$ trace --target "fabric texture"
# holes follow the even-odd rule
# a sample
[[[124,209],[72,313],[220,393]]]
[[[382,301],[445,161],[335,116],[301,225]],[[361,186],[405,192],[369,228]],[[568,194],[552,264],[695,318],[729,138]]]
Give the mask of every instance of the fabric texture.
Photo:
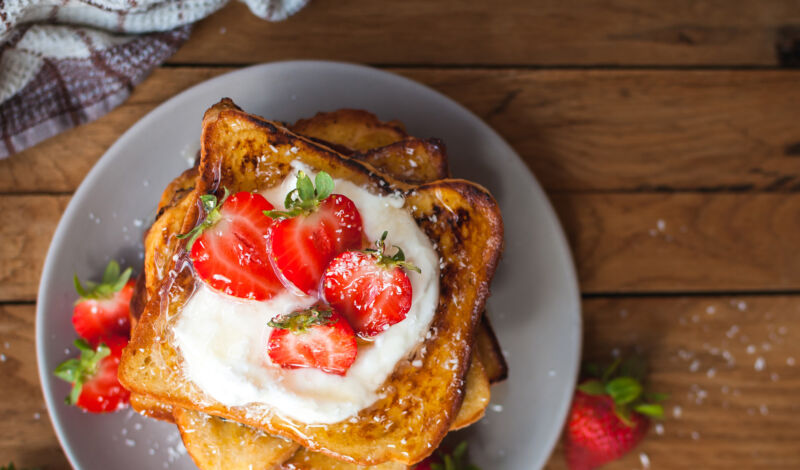
[[[174,53],[189,37],[191,24],[222,8],[229,0],[0,0],[0,159],[16,153],[60,132],[98,118],[123,102],[139,82]],[[269,21],[280,21],[299,11],[309,0],[243,0],[254,14]]]

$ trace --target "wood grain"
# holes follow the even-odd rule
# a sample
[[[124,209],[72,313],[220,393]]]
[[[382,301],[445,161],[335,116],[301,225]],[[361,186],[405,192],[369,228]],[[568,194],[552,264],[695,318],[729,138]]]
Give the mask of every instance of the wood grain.
[[[174,63],[206,64],[211,63],[243,64],[275,60],[319,58],[381,64],[452,64],[599,65],[775,65],[780,57],[775,47],[782,39],[782,28],[800,23],[800,12],[793,0],[695,2],[690,0],[671,1],[668,8],[659,0],[533,1],[500,0],[492,2],[469,0],[455,3],[414,0],[387,4],[354,0],[316,0],[290,20],[279,23],[267,23],[250,14],[244,5],[235,1],[197,26],[189,42],[170,60]]]
[[[753,194],[671,194],[559,194],[551,197],[573,248],[582,293],[684,292],[781,291],[800,289],[800,252],[797,248],[800,229],[800,193]]]
[[[640,468],[639,453],[646,452],[653,468],[701,468],[710,470],[740,468],[794,469],[800,467],[800,429],[796,425],[800,412],[796,398],[800,393],[800,331],[796,319],[800,313],[800,296],[770,296],[746,297],[715,296],[684,298],[634,298],[590,299],[583,302],[585,325],[585,357],[600,361],[608,360],[614,353],[638,350],[650,362],[652,389],[670,393],[662,435],[653,428],[641,447],[620,462],[608,466],[609,470]],[[0,307],[0,349],[7,341],[10,347],[2,351],[8,359],[0,364],[0,393],[11,398],[0,402],[0,454],[20,465],[47,465],[48,470],[67,468],[43,411],[33,351],[33,305]],[[566,468],[557,451],[548,469],[553,470]],[[764,360],[763,370],[754,369],[758,357]],[[38,411],[40,420],[32,418]]]
[[[58,444],[49,420],[39,382],[36,360],[34,331],[35,309],[33,305],[0,305],[0,394],[3,398],[0,402],[0,465],[5,465],[10,461],[14,462],[18,468],[41,467],[50,470],[69,469],[70,467]]]
[[[585,337],[585,358],[607,361],[615,352],[640,351],[650,362],[652,388],[672,395],[666,404],[667,413],[661,436],[652,428],[648,437],[638,449],[620,461],[607,466],[608,470],[642,468],[639,453],[645,453],[653,468],[724,470],[733,468],[790,469],[800,468],[800,431],[795,424],[800,417],[800,404],[796,399],[800,391],[800,329],[796,320],[800,314],[800,298],[783,296],[755,297],[720,297],[691,298],[597,299],[584,301]],[[556,452],[546,468],[550,470],[567,469],[560,452]],[[763,360],[763,368],[756,367],[759,359]]]
[[[0,298],[0,302],[17,301],[31,301],[35,299],[40,275],[48,247],[56,226],[69,200],[68,196],[31,195],[29,196],[0,196],[0,204],[9,204],[3,206],[5,223],[0,224]]]
[[[776,292],[800,290],[800,252],[797,248],[797,235],[800,231],[800,193],[724,194],[618,194],[565,194],[554,195],[552,199],[571,242],[583,293],[622,293],[767,291]],[[55,227],[68,200],[67,196],[29,195],[0,196],[0,206],[8,208],[10,220],[25,220],[25,223],[0,225],[0,291],[0,301],[34,301],[44,257]]]
[[[481,116],[511,143],[549,192],[603,191],[795,191],[800,189],[800,120],[800,71],[621,71],[561,70],[563,71],[406,69],[395,71],[440,90]],[[8,159],[0,161],[0,186],[6,193],[72,192],[104,151],[130,126],[165,99],[199,82],[230,70],[225,68],[161,68],[138,87],[126,103],[99,120],[60,135]]]

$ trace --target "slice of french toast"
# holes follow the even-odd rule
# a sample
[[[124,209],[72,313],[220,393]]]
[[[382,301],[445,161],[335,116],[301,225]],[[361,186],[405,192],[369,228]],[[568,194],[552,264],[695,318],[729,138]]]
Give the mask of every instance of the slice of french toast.
[[[350,420],[324,426],[304,424],[281,416],[273,410],[259,406],[227,407],[207,396],[182,375],[180,356],[170,342],[170,328],[195,281],[183,253],[174,261],[160,291],[150,299],[120,365],[120,380],[130,389],[171,404],[199,410],[238,421],[300,442],[311,449],[363,464],[376,464],[393,459],[409,464],[419,461],[432,451],[447,431],[461,402],[471,343],[488,291],[488,285],[499,257],[502,241],[502,223],[496,203],[481,187],[465,181],[448,180],[417,186],[409,185],[380,175],[369,166],[341,156],[327,148],[292,133],[278,124],[241,112],[229,101],[224,101],[207,112],[204,118],[203,145],[198,184],[189,197],[191,202],[181,233],[193,228],[201,214],[196,202],[199,196],[226,188],[235,191],[263,190],[279,182],[291,172],[291,161],[298,160],[313,168],[352,182],[379,194],[404,193],[407,206],[422,229],[436,244],[442,263],[440,300],[429,337],[413,357],[423,362],[421,369],[401,362],[381,389],[382,398]]]
[[[269,470],[293,456],[300,447],[296,442],[272,436],[242,424],[213,417],[201,412],[182,408],[175,408],[174,417],[187,451],[198,466],[204,470]],[[329,467],[320,467],[321,470]]]

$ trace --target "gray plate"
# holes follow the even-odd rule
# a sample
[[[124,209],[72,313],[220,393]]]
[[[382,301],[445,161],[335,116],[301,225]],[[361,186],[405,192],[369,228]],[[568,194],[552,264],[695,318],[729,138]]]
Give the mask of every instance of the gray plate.
[[[516,470],[542,467],[559,436],[577,373],[581,340],[580,300],[575,274],[565,237],[542,189],[512,148],[478,117],[450,99],[416,82],[371,68],[332,62],[296,61],[261,65],[226,74],[198,85],[165,102],[134,125],[103,156],[80,185],[62,217],[49,250],[40,285],[37,307],[37,349],[40,377],[50,415],[64,451],[75,468],[89,470],[160,468],[193,469],[173,425],[147,420],[128,410],[106,416],[87,415],[62,403],[69,386],[52,376],[53,368],[75,352],[70,347],[75,335],[70,322],[72,304],[76,297],[70,280],[75,272],[83,279],[97,278],[111,256],[137,268],[141,266],[141,232],[150,222],[162,188],[191,163],[198,146],[202,112],[226,95],[249,112],[288,122],[326,110],[348,107],[370,110],[383,119],[400,119],[414,136],[438,136],[447,144],[453,175],[485,185],[499,201],[505,221],[505,255],[496,274],[488,308],[510,364],[510,380],[492,389],[492,404],[483,420],[460,435],[470,441],[472,461],[484,468]]]

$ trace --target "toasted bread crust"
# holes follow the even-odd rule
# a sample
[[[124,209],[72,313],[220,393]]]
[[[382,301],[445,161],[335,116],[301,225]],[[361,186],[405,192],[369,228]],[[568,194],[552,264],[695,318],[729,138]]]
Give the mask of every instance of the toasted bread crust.
[[[232,419],[297,440],[310,448],[365,464],[375,464],[391,459],[413,464],[430,453],[449,427],[461,403],[463,379],[466,371],[473,332],[483,306],[502,243],[502,225],[496,203],[482,188],[464,181],[450,180],[414,187],[377,174],[371,167],[343,158],[329,149],[292,134],[279,125],[238,111],[228,102],[211,109],[204,120],[203,154],[197,188],[193,191],[181,232],[191,228],[199,217],[196,197],[224,186],[236,190],[258,190],[276,183],[289,173],[289,160],[297,158],[312,166],[379,192],[401,191],[406,193],[408,204],[421,227],[437,243],[444,262],[441,289],[443,293],[433,326],[436,332],[424,345],[428,353],[422,357],[424,374],[407,364],[399,365],[384,387],[387,397],[360,413],[356,423],[336,423],[324,429],[295,422],[263,410],[228,408],[214,402],[181,377],[179,356],[169,344],[167,318],[177,313],[194,281],[185,263],[185,254],[174,263],[162,290],[150,300],[130,346],[125,350],[119,378],[133,391],[151,395],[171,404],[192,408]],[[265,153],[268,145],[277,148],[275,158],[265,163],[256,157]],[[397,400],[405,396],[422,395],[425,399],[400,406]],[[341,436],[358,435],[364,438],[354,444]],[[396,446],[402,440],[410,445]],[[146,367],[154,361],[158,367]],[[162,302],[167,308],[162,316]]]
[[[294,442],[268,435],[241,424],[212,417],[198,411],[176,408],[174,416],[187,451],[200,469],[207,470],[270,470],[296,453],[300,446]]]
[[[344,148],[343,152],[346,156],[350,152],[364,151],[392,144],[405,139],[408,135],[402,125],[397,121],[387,122],[381,121],[373,114],[363,110],[349,109],[342,109],[332,112],[318,112],[314,117],[300,120],[290,127],[292,131],[315,140],[322,140],[328,145],[333,144],[333,149],[339,151]]]

